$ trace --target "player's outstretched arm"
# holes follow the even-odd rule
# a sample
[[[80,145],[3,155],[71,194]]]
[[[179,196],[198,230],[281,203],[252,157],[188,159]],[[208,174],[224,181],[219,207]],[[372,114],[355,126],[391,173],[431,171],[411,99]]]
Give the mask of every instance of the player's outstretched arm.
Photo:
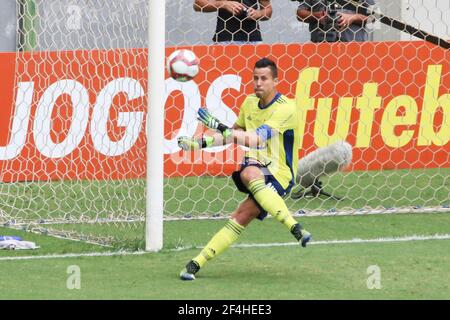
[[[251,148],[261,148],[264,143],[262,138],[254,132],[248,132],[238,129],[230,129],[231,133],[226,139],[220,134],[215,134],[212,136],[205,136],[202,138],[197,139],[192,137],[182,136],[178,138],[178,146],[185,151],[193,151],[211,147],[220,146],[227,145],[225,144],[233,143]]]
[[[199,139],[183,136],[178,138],[178,143],[179,147],[186,151],[218,146],[222,146],[227,144],[232,143],[251,148],[262,148],[270,137],[275,131],[268,127],[259,132],[245,131],[236,124],[231,128],[223,124],[216,118],[210,114],[208,110],[204,108],[200,108],[198,111],[198,119],[202,124],[211,129],[220,132],[211,136],[204,136],[203,138]]]
[[[210,137],[206,136],[202,138],[198,139],[191,137],[184,136],[180,136],[177,140],[178,142],[178,146],[185,151],[196,150],[197,150],[214,146],[214,137]]]
[[[232,141],[234,143],[243,146],[255,149],[258,148],[262,148],[264,145],[265,141],[255,132],[250,132],[239,130],[232,130],[231,136],[228,139]]]
[[[223,135],[224,139],[231,135],[231,128],[224,124],[219,120],[212,115],[211,114],[206,108],[199,108],[199,109],[197,113],[197,120],[201,122],[202,124],[210,129],[215,130],[219,132]]]
[[[219,120],[212,115],[210,113],[206,108],[199,108],[198,113],[198,119],[202,124],[211,129],[219,132],[223,136],[218,135],[214,135],[213,146],[218,146],[233,143],[244,146],[252,148],[261,148],[267,139],[263,139],[263,137],[255,132],[251,132],[240,130],[236,130],[240,128],[236,125],[232,128],[228,127]]]

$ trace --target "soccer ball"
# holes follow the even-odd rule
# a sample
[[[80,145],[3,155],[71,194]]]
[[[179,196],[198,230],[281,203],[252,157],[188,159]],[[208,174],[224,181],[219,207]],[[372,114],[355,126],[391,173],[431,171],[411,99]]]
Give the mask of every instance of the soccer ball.
[[[191,51],[186,49],[182,49],[174,52],[168,57],[167,62],[167,69],[169,76],[176,80],[181,82],[185,82],[191,80],[198,74],[199,70],[199,61],[196,55]]]

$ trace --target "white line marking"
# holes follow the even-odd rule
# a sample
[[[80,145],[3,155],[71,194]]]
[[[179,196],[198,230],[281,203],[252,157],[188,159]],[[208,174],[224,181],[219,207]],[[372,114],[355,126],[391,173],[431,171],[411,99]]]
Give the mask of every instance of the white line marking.
[[[307,245],[319,245],[342,244],[372,243],[395,242],[419,241],[430,240],[446,240],[450,239],[450,234],[435,234],[437,235],[426,236],[414,235],[416,236],[396,237],[384,238],[368,239],[364,239],[356,238],[349,240],[336,240],[316,241],[312,241]],[[292,242],[288,243],[278,243],[256,244],[239,244],[232,247],[240,247],[244,248],[251,247],[266,247],[289,246],[299,246],[299,242]]]
[[[450,234],[436,234],[434,235],[417,235],[401,237],[393,237],[369,239],[363,239],[357,238],[346,240],[335,240],[313,241],[307,245],[321,245],[344,244],[373,243],[400,242],[416,241],[435,240],[450,240]],[[88,257],[98,257],[121,256],[128,256],[150,254],[150,252],[140,251],[133,252],[127,251],[119,251],[117,252],[97,252],[91,253],[71,254],[31,256],[0,257],[0,261],[30,260],[45,259],[73,258]],[[299,246],[298,242],[291,242],[287,243],[239,244],[233,245],[232,248],[245,248],[268,247]],[[186,247],[180,247],[173,249],[168,250],[170,251],[183,251],[191,249],[200,249],[204,246],[188,246]]]
[[[91,253],[71,254],[59,254],[61,255],[56,254],[52,255],[30,256],[3,257],[0,257],[0,261],[23,260],[47,259],[69,258],[92,257],[100,257],[119,256],[142,255],[150,252],[140,251],[133,252],[127,251],[119,251],[117,252],[95,252]]]

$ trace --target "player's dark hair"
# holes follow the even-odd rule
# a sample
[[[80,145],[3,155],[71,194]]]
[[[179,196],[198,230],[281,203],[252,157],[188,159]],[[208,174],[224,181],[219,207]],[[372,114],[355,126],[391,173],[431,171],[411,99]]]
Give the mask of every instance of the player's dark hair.
[[[256,62],[255,67],[255,69],[264,68],[270,68],[272,75],[274,79],[278,78],[278,69],[275,62],[265,57]]]

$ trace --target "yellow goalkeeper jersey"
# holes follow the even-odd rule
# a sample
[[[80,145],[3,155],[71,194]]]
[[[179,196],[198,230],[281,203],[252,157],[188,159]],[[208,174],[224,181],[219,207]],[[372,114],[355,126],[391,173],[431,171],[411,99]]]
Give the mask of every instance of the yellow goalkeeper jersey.
[[[298,146],[300,139],[298,136],[298,114],[295,101],[290,99],[285,96],[278,93],[272,101],[266,106],[260,106],[259,99],[256,95],[249,95],[242,104],[236,124],[247,131],[254,131],[264,139],[265,143],[264,147],[256,149],[249,149],[245,156],[249,158],[255,159],[265,166],[281,185],[285,189],[294,185],[298,161]]]

